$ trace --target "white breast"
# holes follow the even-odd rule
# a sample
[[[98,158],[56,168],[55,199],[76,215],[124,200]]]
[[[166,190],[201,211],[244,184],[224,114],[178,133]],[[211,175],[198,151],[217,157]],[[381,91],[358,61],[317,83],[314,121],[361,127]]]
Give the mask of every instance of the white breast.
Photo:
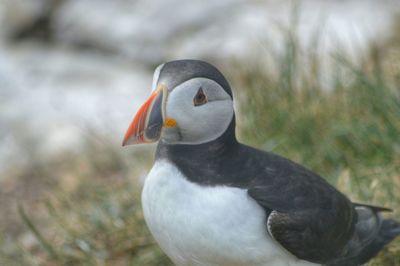
[[[252,199],[248,195],[245,189],[221,186],[213,187],[201,186],[187,180],[174,165],[166,161],[157,161],[146,179],[142,195],[142,201],[145,219],[153,235],[166,254],[178,265],[227,265],[231,266],[238,265],[315,265],[296,259],[272,239],[268,235],[266,228],[265,214],[262,208]]]

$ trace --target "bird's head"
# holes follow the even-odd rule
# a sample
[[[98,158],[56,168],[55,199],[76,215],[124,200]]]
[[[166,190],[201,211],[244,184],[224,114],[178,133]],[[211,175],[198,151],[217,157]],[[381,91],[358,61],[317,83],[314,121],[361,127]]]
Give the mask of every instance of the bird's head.
[[[202,144],[216,139],[224,133],[230,124],[234,122],[234,114],[232,92],[228,83],[220,71],[210,64],[200,60],[178,60],[165,63],[157,67],[153,77],[152,94],[139,109],[128,129],[123,140],[123,145],[157,142],[160,138],[168,144]]]

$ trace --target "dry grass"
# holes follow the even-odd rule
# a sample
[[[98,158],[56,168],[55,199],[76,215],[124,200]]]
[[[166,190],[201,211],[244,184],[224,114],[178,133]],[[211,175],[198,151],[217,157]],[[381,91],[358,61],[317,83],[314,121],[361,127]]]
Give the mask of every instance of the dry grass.
[[[1,214],[0,233],[5,236],[0,241],[0,265],[170,265],[169,261],[155,243],[145,225],[141,210],[139,177],[143,175],[151,165],[152,151],[145,149],[130,151],[122,151],[120,145],[110,143],[98,136],[93,140],[88,139],[82,153],[64,153],[42,161],[33,156],[30,164],[16,172],[4,182],[6,189],[0,190],[0,197],[3,201],[0,210]]]
[[[293,31],[288,31],[286,51],[274,58],[273,67],[261,57],[244,67],[243,61],[228,70],[236,88],[243,88],[236,91],[239,110],[239,136],[242,141],[286,156],[305,165],[323,176],[354,200],[390,207],[397,211],[390,215],[400,220],[400,84],[399,63],[390,55],[400,48],[391,45],[389,59],[380,46],[373,46],[370,53],[357,63],[349,63],[346,56],[334,56],[335,77],[329,90],[321,83],[320,60],[317,54],[300,49]],[[139,179],[152,165],[152,152],[138,148],[121,151],[119,144],[110,143],[98,136],[95,140],[87,140],[79,153],[64,153],[45,159],[35,153],[34,147],[26,147],[31,154],[29,163],[22,166],[16,163],[6,178],[0,179],[0,265],[172,265],[154,242],[144,223],[139,202]],[[400,265],[400,239],[397,239],[369,265]]]

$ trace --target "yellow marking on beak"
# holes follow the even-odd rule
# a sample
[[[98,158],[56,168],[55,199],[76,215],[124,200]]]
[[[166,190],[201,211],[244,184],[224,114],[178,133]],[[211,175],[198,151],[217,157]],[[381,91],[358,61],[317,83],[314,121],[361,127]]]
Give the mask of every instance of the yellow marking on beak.
[[[175,127],[177,123],[175,119],[171,118],[167,118],[164,123],[164,126],[170,128]]]

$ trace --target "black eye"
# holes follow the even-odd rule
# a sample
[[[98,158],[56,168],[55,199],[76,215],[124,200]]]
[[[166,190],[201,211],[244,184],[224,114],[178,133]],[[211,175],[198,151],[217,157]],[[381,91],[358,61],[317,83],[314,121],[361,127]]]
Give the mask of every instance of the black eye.
[[[199,106],[204,104],[208,101],[206,96],[203,91],[201,87],[200,87],[197,93],[193,99],[193,102],[194,106]]]

